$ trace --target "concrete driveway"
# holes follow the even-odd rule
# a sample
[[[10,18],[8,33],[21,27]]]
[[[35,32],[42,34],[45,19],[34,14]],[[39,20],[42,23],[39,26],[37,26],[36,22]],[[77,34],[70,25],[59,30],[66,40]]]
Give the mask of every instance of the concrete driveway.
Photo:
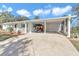
[[[2,42],[0,42],[0,55],[3,56],[75,56],[79,55],[78,51],[77,51],[68,39],[64,36],[60,34],[57,34],[53,33],[55,34],[51,33],[53,34],[46,33],[48,34],[38,33],[30,33],[32,34],[23,35],[17,36],[19,37],[14,37]]]
[[[30,35],[28,35],[30,39],[31,38],[33,41],[33,47],[34,55],[41,56],[61,56],[59,55],[64,56],[72,56],[79,55],[79,53],[78,52],[68,39],[63,35],[59,34],[54,34],[56,33],[52,34],[54,33],[49,34],[51,33],[42,34],[44,33],[36,33],[38,34],[34,33]]]
[[[0,42],[0,55],[3,56],[26,56],[33,55],[32,52],[32,47],[31,49],[32,44],[32,40],[28,39],[26,35],[19,35],[21,36],[14,37],[9,39],[5,41]]]

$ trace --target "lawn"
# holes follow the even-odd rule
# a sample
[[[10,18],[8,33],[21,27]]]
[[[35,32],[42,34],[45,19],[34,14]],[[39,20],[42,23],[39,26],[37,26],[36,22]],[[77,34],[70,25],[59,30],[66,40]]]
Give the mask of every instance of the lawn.
[[[79,40],[70,40],[74,46],[75,46],[78,51],[79,51]]]
[[[16,36],[17,35],[13,35],[5,34],[0,34],[0,41],[3,41],[9,38]]]

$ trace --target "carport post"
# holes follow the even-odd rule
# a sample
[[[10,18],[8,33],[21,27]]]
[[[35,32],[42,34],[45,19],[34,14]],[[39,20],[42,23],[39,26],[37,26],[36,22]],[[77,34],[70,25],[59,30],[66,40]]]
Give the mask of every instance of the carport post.
[[[46,33],[46,20],[44,20],[44,33]]]
[[[68,32],[67,37],[70,37],[70,25],[71,15],[68,16],[67,25],[68,29],[67,32],[67,34]]]
[[[25,22],[25,33],[27,33],[27,24]]]
[[[17,24],[16,32],[20,31],[20,27],[21,25],[22,24],[18,23]]]
[[[68,35],[66,33],[66,19],[64,19],[63,29],[64,31],[63,30],[64,34]]]
[[[29,27],[28,31],[29,29],[29,33],[32,33],[32,23],[30,21],[28,24],[28,29]]]
[[[13,31],[15,31],[16,30],[14,22],[12,25]]]

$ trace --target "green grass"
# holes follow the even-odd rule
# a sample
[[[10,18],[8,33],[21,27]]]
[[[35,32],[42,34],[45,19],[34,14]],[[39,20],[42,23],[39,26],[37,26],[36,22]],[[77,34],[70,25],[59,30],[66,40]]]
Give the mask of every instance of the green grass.
[[[0,41],[3,41],[10,38],[16,36],[14,35],[10,35],[4,34],[0,34]]]
[[[79,40],[70,40],[74,46],[75,46],[78,51],[79,51]]]

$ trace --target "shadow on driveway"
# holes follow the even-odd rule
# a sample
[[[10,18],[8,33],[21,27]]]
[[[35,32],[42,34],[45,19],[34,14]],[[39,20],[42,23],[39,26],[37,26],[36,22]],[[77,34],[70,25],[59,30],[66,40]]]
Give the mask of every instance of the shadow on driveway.
[[[29,51],[28,46],[31,44],[32,40],[26,40],[29,38],[24,38],[22,39],[18,39],[20,40],[14,39],[12,39],[14,40],[10,42],[2,45],[0,45],[0,55],[3,56],[21,56],[19,55],[24,56],[26,52],[27,57],[28,56],[30,55]]]

